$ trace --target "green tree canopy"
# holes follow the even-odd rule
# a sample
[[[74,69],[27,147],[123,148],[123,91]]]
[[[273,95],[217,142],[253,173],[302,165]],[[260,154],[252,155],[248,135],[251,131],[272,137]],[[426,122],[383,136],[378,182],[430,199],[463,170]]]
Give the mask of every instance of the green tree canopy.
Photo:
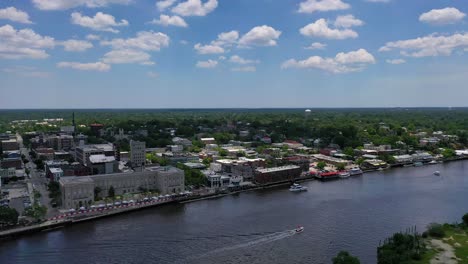
[[[333,263],[334,264],[360,264],[360,262],[358,258],[351,255],[346,251],[340,251],[337,256],[332,259]]]

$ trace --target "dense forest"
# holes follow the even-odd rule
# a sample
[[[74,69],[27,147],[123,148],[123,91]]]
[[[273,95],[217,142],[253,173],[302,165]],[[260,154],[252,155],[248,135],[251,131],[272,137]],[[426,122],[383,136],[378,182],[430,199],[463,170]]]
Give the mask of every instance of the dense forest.
[[[298,140],[303,139],[320,139],[320,144],[324,146],[333,143],[343,148],[349,147],[356,148],[367,142],[371,142],[376,145],[385,144],[394,145],[401,141],[410,146],[416,146],[419,142],[411,135],[417,132],[427,132],[429,136],[434,131],[443,131],[447,134],[457,135],[459,144],[466,145],[468,140],[467,134],[468,126],[468,108],[449,109],[445,108],[379,108],[375,109],[312,109],[307,113],[302,109],[205,109],[161,110],[155,109],[139,110],[0,110],[0,131],[53,131],[64,125],[71,125],[73,112],[75,113],[76,123],[80,132],[89,134],[88,124],[99,123],[116,131],[121,127],[125,132],[143,129],[148,131],[148,136],[134,136],[147,142],[147,147],[158,147],[170,144],[172,136],[170,132],[171,128],[175,131],[175,135],[192,139],[196,139],[195,135],[201,133],[207,136],[214,136],[219,143],[226,143],[232,139],[239,139],[238,131],[245,130],[251,132],[249,138],[242,138],[246,140],[253,140],[256,135],[267,135],[275,142],[280,142],[286,139]],[[36,124],[44,119],[63,118],[63,121],[52,123],[57,126]],[[11,121],[13,120],[38,120],[20,125]],[[111,141],[112,137],[104,135],[102,139]],[[102,140],[90,137],[90,142]]]

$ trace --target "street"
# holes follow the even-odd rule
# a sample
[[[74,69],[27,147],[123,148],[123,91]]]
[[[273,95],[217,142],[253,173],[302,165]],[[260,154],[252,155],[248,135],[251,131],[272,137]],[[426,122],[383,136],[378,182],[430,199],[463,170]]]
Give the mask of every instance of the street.
[[[30,177],[25,180],[27,183],[31,183],[34,190],[38,191],[41,195],[41,196],[38,202],[42,205],[47,206],[47,212],[46,217],[48,218],[53,216],[57,214],[58,210],[52,207],[50,203],[49,193],[47,189],[48,180],[45,176],[44,172],[41,172],[37,170],[36,166],[31,158],[29,154],[29,150],[24,146],[22,137],[17,133],[17,140],[20,146],[20,150],[21,152],[29,162],[24,165],[30,172]],[[30,193],[31,200],[34,201],[34,197],[33,193]]]

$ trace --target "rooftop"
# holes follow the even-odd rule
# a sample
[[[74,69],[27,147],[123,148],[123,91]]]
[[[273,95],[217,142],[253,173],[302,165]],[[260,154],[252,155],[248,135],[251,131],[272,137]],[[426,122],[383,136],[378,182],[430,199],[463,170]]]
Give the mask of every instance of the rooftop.
[[[100,154],[96,155],[90,155],[89,158],[90,162],[93,163],[104,163],[113,162],[115,161],[115,157],[113,156],[106,156],[103,154]]]
[[[287,166],[275,167],[271,168],[267,168],[257,169],[258,172],[263,173],[274,172],[287,170],[296,169],[300,169],[300,167],[295,165],[289,165]]]

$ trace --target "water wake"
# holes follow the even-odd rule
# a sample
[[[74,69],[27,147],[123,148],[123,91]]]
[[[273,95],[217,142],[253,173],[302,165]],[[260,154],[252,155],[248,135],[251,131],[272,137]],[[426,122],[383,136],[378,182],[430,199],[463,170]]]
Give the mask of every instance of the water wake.
[[[256,238],[245,241],[241,243],[230,246],[222,247],[191,258],[193,259],[198,259],[207,257],[228,251],[237,250],[239,249],[261,245],[269,243],[290,237],[296,234],[295,230],[288,230],[266,234]]]

